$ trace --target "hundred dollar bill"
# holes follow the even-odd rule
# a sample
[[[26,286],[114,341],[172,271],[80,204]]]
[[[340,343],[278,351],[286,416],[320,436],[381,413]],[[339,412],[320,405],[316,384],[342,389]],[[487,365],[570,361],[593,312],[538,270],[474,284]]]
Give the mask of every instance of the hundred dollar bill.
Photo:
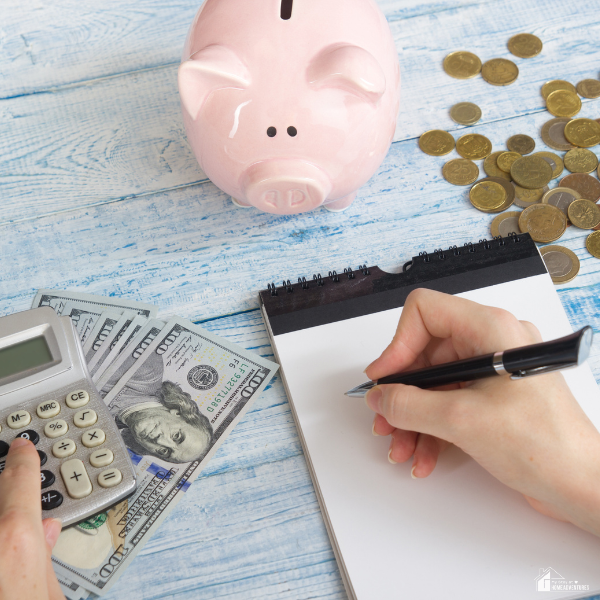
[[[62,308],[62,312],[58,313],[61,316],[69,316],[71,319],[83,346],[94,329],[96,325],[101,319],[103,312],[101,309],[85,308],[78,307],[76,302],[68,301]]]
[[[89,365],[90,373],[92,380],[96,383],[105,371],[116,359],[126,346],[148,321],[145,317],[137,315],[133,319],[127,320],[119,330],[115,329],[115,335],[105,341],[106,343],[96,356],[97,360],[95,365]]]
[[[104,311],[94,325],[93,329],[87,337],[85,343],[83,343],[83,350],[88,368],[91,361],[102,346],[104,342],[113,330],[123,315],[122,311]],[[127,312],[125,318],[132,313]]]
[[[119,428],[136,466],[139,487],[135,494],[112,509],[61,533],[53,552],[53,562],[58,575],[101,595],[113,585],[133,558],[174,507],[255,399],[264,389],[278,369],[277,365],[213,334],[183,319],[176,318],[169,321],[142,355],[114,386],[104,399]]]
[[[130,310],[149,318],[157,317],[158,307],[152,305],[120,298],[111,298],[83,293],[57,290],[39,289],[32,303],[32,308],[36,308],[42,306],[51,306],[61,316],[65,303],[72,301],[77,303],[77,308],[84,309],[91,309],[100,313],[107,310],[125,311]]]
[[[152,343],[165,325],[164,321],[156,319],[150,319],[138,332],[127,344],[127,345],[111,365],[106,370],[96,383],[96,387],[103,398],[108,394],[123,376],[144,354],[146,350]]]

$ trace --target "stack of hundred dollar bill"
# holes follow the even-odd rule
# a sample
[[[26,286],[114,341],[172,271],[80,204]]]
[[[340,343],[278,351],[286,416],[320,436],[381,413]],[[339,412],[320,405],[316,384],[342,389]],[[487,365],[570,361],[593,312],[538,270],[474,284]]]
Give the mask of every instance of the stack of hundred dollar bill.
[[[176,317],[165,322],[157,318],[157,307],[138,302],[63,291],[39,290],[31,307],[51,306],[58,315],[71,318],[80,337],[91,376],[120,429],[137,471],[138,487],[135,494],[111,509],[62,532],[53,553],[54,570],[68,600],[79,600],[104,593],[110,589],[173,508],[255,399],[267,385],[277,370],[277,365],[230,342],[214,335],[185,319]]]

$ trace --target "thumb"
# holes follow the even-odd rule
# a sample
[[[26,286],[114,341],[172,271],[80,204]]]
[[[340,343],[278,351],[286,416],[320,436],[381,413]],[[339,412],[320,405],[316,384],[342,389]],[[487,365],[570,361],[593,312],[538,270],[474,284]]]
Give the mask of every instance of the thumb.
[[[453,424],[460,423],[460,415],[465,405],[465,399],[472,392],[467,389],[461,389],[441,391],[425,390],[412,386],[397,384],[387,384],[373,387],[367,394],[366,399],[367,405],[374,411],[384,417],[391,426],[401,429],[429,434],[453,443],[455,436],[455,428]]]
[[[52,551],[61,532],[62,526],[62,522],[58,519],[46,519],[42,522],[44,531],[45,539],[50,551]]]

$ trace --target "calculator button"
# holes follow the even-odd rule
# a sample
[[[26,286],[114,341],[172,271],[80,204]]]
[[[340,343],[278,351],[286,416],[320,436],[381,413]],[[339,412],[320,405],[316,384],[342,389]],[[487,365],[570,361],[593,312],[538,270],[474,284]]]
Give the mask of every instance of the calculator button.
[[[47,457],[46,453],[40,450],[37,451],[40,459],[40,466],[44,466],[47,461]]]
[[[94,428],[86,432],[82,436],[82,442],[85,447],[92,448],[100,445],[104,443],[106,439],[105,433],[102,429],[98,428]]]
[[[1,475],[5,467],[5,461],[1,461],[0,464],[0,473]]]
[[[67,433],[68,429],[68,425],[65,421],[61,419],[57,419],[46,424],[44,428],[44,433],[47,437],[52,438],[56,438],[61,436]]]
[[[31,415],[26,411],[22,410],[11,413],[8,417],[7,422],[8,426],[12,429],[18,429],[27,426],[31,421]]]
[[[64,440],[55,442],[52,448],[52,452],[55,457],[60,458],[65,458],[71,455],[76,451],[76,447],[75,442],[69,439]]]
[[[70,393],[66,396],[66,403],[68,407],[73,409],[80,408],[88,403],[90,398],[88,392],[84,390],[77,390]]]
[[[36,410],[37,415],[41,418],[45,419],[54,417],[60,413],[61,408],[59,402],[52,400],[50,401],[46,401],[39,404]]]
[[[61,493],[53,490],[46,492],[42,493],[41,497],[42,507],[43,510],[50,510],[59,507],[63,501],[63,497]]]
[[[69,496],[75,499],[81,499],[92,493],[92,485],[82,461],[78,459],[72,459],[62,464],[60,468],[61,475],[67,489]]]
[[[6,455],[8,452],[9,448],[9,444],[3,441],[0,441],[0,458],[6,456]]]
[[[17,435],[17,438],[22,438],[28,440],[30,440],[35,446],[39,441],[39,436],[37,432],[33,430],[26,430]]]
[[[44,489],[52,485],[55,481],[55,477],[53,473],[51,471],[47,470],[42,470],[41,473],[41,488]]]
[[[119,484],[122,480],[122,475],[120,470],[114,468],[103,471],[98,477],[98,482],[102,488],[108,488],[113,487]]]
[[[91,409],[86,409],[77,412],[74,416],[74,422],[77,427],[83,428],[91,426],[97,422],[97,415],[95,411]]]
[[[99,449],[90,454],[89,460],[92,466],[96,468],[99,468],[107,466],[113,462],[114,456],[111,450],[107,449]]]

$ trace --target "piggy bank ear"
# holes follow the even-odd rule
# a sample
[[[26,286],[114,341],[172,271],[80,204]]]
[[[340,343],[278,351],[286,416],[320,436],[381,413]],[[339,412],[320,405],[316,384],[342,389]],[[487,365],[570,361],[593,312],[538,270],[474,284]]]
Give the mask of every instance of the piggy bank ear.
[[[327,87],[339,88],[375,104],[384,93],[386,86],[385,75],[378,61],[365,49],[352,45],[341,45],[337,44],[324,49],[312,59],[307,69],[307,78],[309,85],[315,89]]]
[[[178,86],[183,105],[194,121],[197,117],[202,105],[210,93],[218,89],[229,88],[246,89],[250,84],[250,75],[246,67],[233,51],[223,46],[214,44],[207,47],[194,54],[191,58],[180,65],[178,75]]]

